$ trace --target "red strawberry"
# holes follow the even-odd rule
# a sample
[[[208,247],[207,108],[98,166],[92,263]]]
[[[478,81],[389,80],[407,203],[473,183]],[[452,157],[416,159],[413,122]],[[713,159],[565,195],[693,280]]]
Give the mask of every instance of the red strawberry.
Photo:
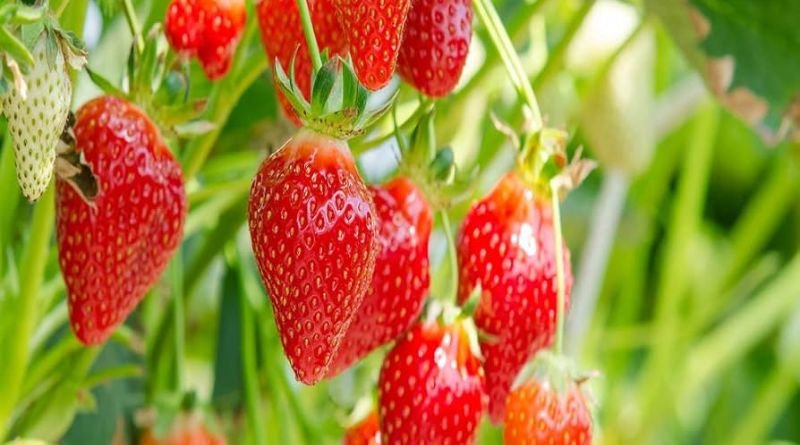
[[[429,288],[429,273],[428,244],[432,223],[432,213],[429,205],[420,190],[408,178],[400,177],[381,187],[370,187],[375,204],[380,229],[378,239],[380,246],[371,285],[347,333],[328,373],[328,377],[335,376],[376,348],[393,340],[410,327],[419,316]]]
[[[418,323],[402,338],[388,354],[380,372],[379,387],[380,429],[387,444],[470,444],[474,442],[476,433],[485,404],[484,385],[484,375],[478,358],[472,353],[465,330],[460,323],[444,326],[434,321]]]
[[[459,300],[463,303],[477,286],[481,286],[482,294],[475,313],[475,321],[478,328],[489,336],[480,342],[487,379],[487,390],[490,397],[489,414],[494,423],[502,422],[506,398],[513,382],[526,361],[539,350],[550,345],[555,332],[557,295],[552,215],[548,200],[536,195],[515,172],[510,172],[503,177],[488,196],[473,206],[465,217],[457,242],[460,275]],[[572,282],[568,252],[565,246],[565,270],[566,294],[568,297]]]
[[[334,0],[339,20],[346,33],[356,74],[362,84],[369,89],[376,90],[388,84],[394,73],[404,29],[412,0]]]
[[[169,3],[164,23],[165,31],[165,35],[172,48],[179,53],[189,55],[196,55],[203,37],[203,31],[205,23],[204,16],[205,12],[201,3],[205,0],[174,0]]]
[[[244,30],[246,15],[244,0],[171,0],[165,20],[165,34],[173,49],[186,56],[197,56],[207,76],[213,80],[220,78],[228,72],[233,55]]]
[[[262,0],[257,7],[262,40],[270,63],[274,63],[276,58],[288,75],[293,57],[295,58],[295,78],[306,99],[310,98],[312,64],[302,27],[296,0]],[[332,0],[309,0],[308,3],[317,41],[320,51],[327,51],[329,56],[344,55],[347,50],[346,38],[336,18]],[[279,100],[287,116],[297,125],[301,124],[280,90],[276,87]]]
[[[377,413],[373,411],[363,420],[359,423],[348,429],[343,439],[342,444],[345,445],[380,445],[382,444]]]
[[[511,392],[507,400],[505,419],[504,444],[509,445],[523,445],[544,443],[556,445],[587,445],[591,443],[592,431],[592,423],[591,416],[582,392],[575,382],[569,382],[567,389],[560,394],[548,381],[541,382],[534,379],[525,383]]]
[[[60,178],[57,182],[57,237],[60,263],[67,289],[71,325],[78,339],[86,345],[102,343],[134,308],[157,280],[180,242],[187,209],[187,203],[181,169],[155,126],[142,110],[120,98],[105,96],[90,101],[78,110],[75,128],[75,149],[94,175],[97,186],[97,195],[89,202],[77,190],[75,183]]]
[[[303,383],[312,384],[324,377],[347,329],[368,288],[373,271],[378,248],[375,212],[371,198],[356,169],[353,158],[344,142],[306,130],[302,130],[262,164],[251,188],[249,203],[249,224],[253,248],[260,272],[272,303],[276,322],[285,351],[298,379]]]
[[[166,434],[160,435],[152,429],[146,429],[139,441],[139,445],[227,445],[225,438],[215,433],[202,423],[202,419],[198,416],[193,414],[181,414],[177,419]]]
[[[398,61],[398,70],[402,77],[418,90],[431,97],[443,97],[450,93],[457,85],[467,58],[472,34],[472,12],[470,0],[415,0],[409,13]]]

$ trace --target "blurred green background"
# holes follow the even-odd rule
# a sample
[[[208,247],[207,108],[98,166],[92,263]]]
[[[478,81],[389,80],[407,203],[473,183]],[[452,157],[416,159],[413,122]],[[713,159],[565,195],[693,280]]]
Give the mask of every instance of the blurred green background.
[[[576,277],[566,339],[568,349],[583,369],[598,371],[588,385],[595,401],[596,444],[721,444],[800,443],[800,205],[791,113],[800,95],[800,5],[792,0],[661,0],[624,2],[608,0],[497,0],[496,5],[527,69],[548,124],[570,131],[570,148],[599,161],[599,168],[564,203],[564,225]],[[337,379],[309,388],[296,383],[284,357],[246,235],[245,207],[250,181],[260,161],[294,131],[279,113],[255,23],[251,20],[231,75],[212,86],[193,65],[192,96],[209,98],[207,116],[221,128],[175,148],[187,169],[190,210],[179,258],[121,331],[100,350],[82,349],[68,330],[65,298],[45,200],[34,206],[22,200],[14,179],[11,143],[5,135],[0,153],[0,352],[22,334],[30,338],[31,360],[24,372],[21,396],[10,406],[3,406],[4,381],[0,381],[0,416],[10,434],[45,439],[68,445],[131,443],[137,436],[134,413],[168,396],[174,387],[176,354],[170,300],[181,295],[186,307],[183,379],[218,418],[232,444],[252,444],[256,434],[264,434],[270,444],[337,444],[358,403],[372,398],[383,349]],[[437,103],[438,142],[452,146],[462,175],[474,177],[464,199],[450,210],[451,220],[460,221],[472,201],[486,192],[514,160],[514,148],[490,121],[491,112],[518,129],[524,124],[521,104],[486,33],[476,19],[473,46],[461,85],[452,96]],[[83,34],[90,48],[89,66],[112,80],[122,76],[131,39],[124,19],[110,1],[72,0],[60,21]],[[353,142],[364,177],[376,183],[392,175],[394,142],[370,143],[392,130],[387,118],[371,134]],[[441,295],[448,278],[444,238],[438,224],[431,243],[432,296]],[[29,334],[17,330],[20,282],[35,286],[36,322]],[[146,29],[163,17],[165,0],[134,1]],[[38,275],[25,267],[32,240],[46,240],[40,248],[48,259]],[[401,122],[417,108],[417,95],[401,85],[397,112]],[[99,94],[84,73],[78,77],[74,107]],[[487,424],[480,430],[479,444],[502,444],[502,431]],[[9,357],[0,353],[0,368],[13,367]]]

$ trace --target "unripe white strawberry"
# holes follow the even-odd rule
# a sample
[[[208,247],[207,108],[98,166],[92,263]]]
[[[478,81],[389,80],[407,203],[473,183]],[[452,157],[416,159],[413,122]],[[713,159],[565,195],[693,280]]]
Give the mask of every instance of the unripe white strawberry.
[[[56,146],[66,124],[72,93],[72,87],[62,47],[57,38],[50,33],[44,32],[39,38],[32,52],[35,62],[28,72],[23,75],[26,88],[12,88],[2,97],[2,109],[8,121],[8,127],[14,144],[17,178],[24,196],[32,201],[38,199],[48,186],[53,172],[56,155]]]

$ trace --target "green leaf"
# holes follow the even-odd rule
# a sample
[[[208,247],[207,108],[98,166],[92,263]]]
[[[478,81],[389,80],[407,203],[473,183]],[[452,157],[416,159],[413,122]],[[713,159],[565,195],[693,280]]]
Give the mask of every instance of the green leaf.
[[[6,52],[24,69],[34,64],[34,60],[33,56],[25,45],[7,29],[0,25],[0,49],[5,52]]]
[[[800,35],[797,19],[800,15],[800,2],[787,0],[647,0],[647,8],[659,16],[693,65],[702,72],[710,89],[725,106],[756,128],[768,142],[776,142],[788,129],[787,124],[793,123],[797,127],[800,123],[797,113],[792,114],[792,106],[797,107],[797,98],[800,93]],[[800,137],[800,132],[795,131],[794,138]]]
[[[336,80],[336,65],[329,63],[324,65],[317,74],[313,86],[311,104],[312,108],[311,109],[313,114],[320,114],[325,110]]]
[[[44,9],[40,7],[33,7],[19,4],[17,7],[15,12],[11,18],[10,23],[17,25],[28,24],[38,22],[42,17]]]
[[[90,78],[95,85],[106,93],[109,94],[121,97],[124,97],[124,93],[118,88],[110,81],[95,71],[90,69],[87,66],[86,71]]]
[[[29,48],[34,48],[40,35],[41,35],[45,28],[42,22],[26,25],[20,27],[20,37],[25,46]]]
[[[342,76],[342,103],[344,108],[348,108],[354,106],[358,98],[360,85],[358,80],[352,68],[349,63],[343,63]]]
[[[120,8],[121,4],[121,0],[97,0],[96,2],[104,18],[108,19],[112,17],[117,13]]]
[[[174,130],[179,137],[184,138],[188,138],[205,134],[216,129],[216,125],[212,122],[205,120],[195,120],[179,124],[174,126]]]

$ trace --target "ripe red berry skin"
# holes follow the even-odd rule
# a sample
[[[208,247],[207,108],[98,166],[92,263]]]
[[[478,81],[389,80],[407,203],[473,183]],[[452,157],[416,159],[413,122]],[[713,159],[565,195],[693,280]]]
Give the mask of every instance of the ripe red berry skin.
[[[436,98],[448,95],[457,85],[466,62],[472,35],[472,17],[471,0],[415,0],[409,13],[398,61],[398,71],[403,78],[423,94]]]
[[[478,358],[472,354],[467,336],[461,324],[443,326],[434,321],[418,323],[400,339],[386,357],[379,376],[379,397],[380,429],[385,443],[394,445],[468,444],[474,443],[476,433],[485,404],[483,371]]]
[[[394,74],[405,24],[411,4],[411,0],[334,0],[340,23],[347,36],[356,75],[362,84],[370,90],[376,90],[388,84]]]
[[[160,436],[155,433],[152,429],[145,430],[139,441],[139,445],[226,445],[227,442],[224,437],[217,434],[206,427],[197,416],[182,414],[177,419],[167,434]]]
[[[592,436],[592,419],[584,397],[578,385],[571,381],[564,394],[560,394],[549,383],[530,380],[512,391],[507,400],[505,419],[504,440],[505,445],[551,444],[556,445],[590,445]]]
[[[277,326],[285,352],[299,381],[312,385],[324,377],[347,329],[368,288],[373,273],[378,246],[376,217],[372,200],[356,169],[353,158],[344,142],[306,130],[302,130],[262,164],[251,187],[248,216],[252,245],[260,272],[271,301]]]
[[[380,187],[373,185],[370,189],[376,207],[379,229],[378,239],[380,247],[370,287],[343,341],[327,377],[335,376],[375,349],[395,339],[410,327],[419,316],[429,289],[430,276],[429,271],[428,245],[432,224],[432,211],[422,192],[407,177],[399,177]]]
[[[235,51],[244,29],[246,18],[245,4],[243,0],[173,0],[168,7],[165,19],[165,34],[170,44],[175,51],[185,56],[196,56],[208,78],[214,80],[221,78],[228,72]]]
[[[190,56],[196,55],[203,37],[203,28],[206,20],[200,20],[199,15],[203,9],[201,5],[201,0],[172,0],[168,6],[164,24],[165,30],[165,35],[170,45],[176,52]]]
[[[262,41],[271,65],[277,59],[288,76],[290,72],[291,60],[295,58],[295,79],[306,99],[310,97],[311,76],[313,68],[307,44],[304,36],[296,0],[263,0],[256,5]],[[336,17],[332,0],[309,0],[308,3],[318,45],[321,52],[327,51],[329,56],[344,55],[347,51],[347,41]],[[289,103],[276,85],[279,100],[285,113],[297,126],[302,125]]]
[[[142,110],[120,98],[105,96],[90,101],[78,110],[74,130],[76,141],[75,148],[93,172],[98,185],[98,195],[88,204],[69,182],[59,179],[57,183],[57,238],[60,264],[67,290],[71,325],[78,339],[87,346],[102,343],[128,315],[158,279],[181,240],[187,205],[181,168],[163,141],[157,128]]]
[[[212,2],[206,15],[205,38],[198,49],[198,58],[207,77],[212,80],[220,79],[229,71],[232,60],[246,24],[246,13],[244,0],[217,0]]]
[[[373,411],[363,420],[349,429],[347,431],[342,441],[342,445],[380,445],[382,444],[377,413]]]
[[[557,295],[552,215],[548,200],[536,195],[515,172],[506,174],[486,197],[474,205],[465,217],[457,242],[460,277],[459,301],[463,303],[477,286],[481,286],[482,294],[475,313],[475,321],[479,330],[489,335],[480,344],[486,372],[490,419],[496,423],[502,422],[506,398],[513,382],[523,366],[537,351],[550,345],[555,332]],[[572,281],[568,251],[565,246],[565,275],[567,303]]]

